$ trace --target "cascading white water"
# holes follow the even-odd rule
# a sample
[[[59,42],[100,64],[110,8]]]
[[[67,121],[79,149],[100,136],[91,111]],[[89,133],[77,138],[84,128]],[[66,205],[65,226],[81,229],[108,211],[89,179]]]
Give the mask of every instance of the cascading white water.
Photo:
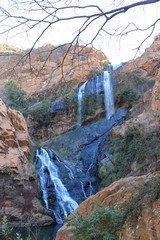
[[[59,224],[63,223],[62,217],[67,217],[67,215],[75,210],[78,206],[78,205],[70,196],[67,190],[60,179],[57,166],[55,165],[53,161],[50,157],[48,153],[45,149],[41,148],[41,151],[37,150],[36,157],[41,163],[39,168],[37,169],[40,179],[41,187],[43,195],[43,199],[45,203],[47,209],[49,209],[48,197],[48,193],[46,183],[47,179],[45,174],[49,174],[51,182],[54,184],[55,191],[56,193],[56,197],[60,211],[53,210],[56,219]]]
[[[82,122],[82,106],[83,96],[85,91],[85,87],[87,83],[87,81],[81,86],[80,86],[77,97],[78,99],[78,109],[77,122],[77,126],[81,126]]]
[[[111,117],[115,112],[114,105],[113,90],[111,79],[110,75],[108,71],[104,71],[103,82],[105,97],[105,106],[106,118],[108,119],[112,118]]]
[[[90,81],[86,81],[79,89],[77,96],[78,100],[78,109],[77,122],[77,126],[81,126],[82,122],[82,108],[83,98],[85,94],[92,95],[96,95],[96,99],[97,108],[99,107],[100,103],[100,99],[99,97],[101,92],[104,91],[104,98],[106,117],[107,119],[111,119],[109,118],[114,114],[115,110],[114,109],[114,105],[113,90],[112,83],[110,75],[108,71],[104,71],[104,72],[97,76],[96,79],[91,79]],[[87,91],[86,88],[86,84],[87,86]]]

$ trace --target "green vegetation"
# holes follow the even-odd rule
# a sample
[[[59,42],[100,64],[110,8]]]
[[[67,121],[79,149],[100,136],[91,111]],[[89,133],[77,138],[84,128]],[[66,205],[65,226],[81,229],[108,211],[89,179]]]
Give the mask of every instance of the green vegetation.
[[[137,92],[136,92],[129,87],[124,87],[124,89],[123,87],[118,95],[117,93],[117,96],[120,100],[122,102],[127,102],[129,107],[131,108],[132,107],[136,104],[139,97],[138,96]]]
[[[63,95],[61,93],[57,93],[59,94],[56,94],[51,97],[51,101],[55,101],[56,100]]]
[[[3,236],[5,240],[11,239],[11,235],[13,230],[13,228],[9,228],[8,224],[8,220],[7,216],[3,216],[2,219],[2,236]]]
[[[152,132],[143,134],[137,129],[135,128],[129,128],[126,132],[124,138],[117,138],[111,139],[110,144],[110,150],[113,155],[113,159],[112,161],[114,165],[112,169],[107,169],[105,175],[100,177],[102,177],[102,181],[101,183],[102,187],[108,186],[110,184],[116,180],[126,176],[131,170],[131,165],[134,161],[135,162],[139,165],[139,173],[141,174],[145,173],[145,171],[147,167],[147,160],[150,162],[157,162],[160,155],[160,144],[159,131],[158,129]]]
[[[102,65],[104,70],[108,69],[110,67],[111,69],[112,65],[111,62],[108,60],[104,61],[102,61],[101,64]]]
[[[83,107],[82,108],[82,113],[83,119],[84,121],[87,117],[91,116],[95,116],[94,115],[98,109],[99,110],[100,108],[104,109],[104,96],[102,95],[98,95],[98,97],[95,93],[95,95],[84,96],[83,99],[83,104],[82,102]]]
[[[64,147],[61,147],[59,150],[60,155],[66,155],[68,153],[68,149]]]
[[[34,238],[31,238],[31,233],[29,232],[25,238],[22,238],[22,235],[19,233],[14,234],[13,229],[14,231],[13,227],[10,227],[9,222],[7,216],[4,215],[2,218],[1,223],[2,229],[2,233],[0,233],[0,239],[5,240],[30,240]],[[34,239],[37,240],[36,235]]]
[[[84,118],[88,116],[94,115],[95,112],[97,108],[96,103],[96,95],[92,95],[94,96],[84,96],[83,101],[83,105],[82,109],[83,111],[83,116]]]
[[[97,207],[91,214],[86,217],[79,215],[74,215],[72,226],[73,226],[71,231],[76,239],[81,240],[92,240],[96,239],[103,240],[114,240],[118,239],[120,233],[125,222],[128,217],[132,217],[132,221],[136,221],[140,215],[144,197],[148,196],[147,203],[149,203],[158,200],[160,197],[160,176],[158,175],[150,179],[143,186],[136,188],[139,192],[132,200],[125,209],[123,213],[117,210],[108,209],[103,207]]]
[[[8,166],[4,166],[0,169],[0,173],[7,174],[7,175],[11,175],[13,172],[13,170]]]
[[[51,97],[51,101],[54,101],[61,97],[70,98],[74,98],[75,94],[75,91],[73,90],[66,90],[68,91],[64,91],[56,94]]]
[[[127,73],[125,77],[125,81],[124,79],[119,80],[121,79],[118,76],[116,77],[115,78],[116,85],[114,91],[116,103],[121,106],[122,105],[125,103],[128,103],[128,105],[130,108],[134,106],[141,95],[153,86],[155,82],[153,79],[148,80],[139,76],[133,72],[131,73]]]
[[[41,123],[45,124],[49,123],[51,119],[51,116],[48,110],[50,106],[50,101],[46,100],[42,101],[40,106],[38,106],[35,110],[34,108],[33,114],[34,120],[36,120],[39,124],[43,124]]]
[[[152,79],[148,80],[143,77],[139,77],[138,75],[133,72],[127,74],[129,75],[129,76],[132,80],[134,85],[135,85],[139,92],[144,92],[148,90],[149,88],[153,87],[153,86],[155,82],[156,81]]]
[[[84,217],[80,215],[77,216],[73,223],[72,232],[75,238],[79,240],[92,240],[96,239],[103,240],[113,240],[118,239],[121,230],[124,223],[124,217],[122,213],[120,211],[107,209],[103,207],[97,207],[89,216],[85,217]]]
[[[26,93],[18,87],[14,81],[12,80],[5,82],[5,88],[7,92],[7,95],[11,103],[10,106],[17,110],[22,112],[24,115],[24,117],[27,113],[28,107],[29,105],[26,99],[25,98]]]
[[[147,196],[149,197],[148,201],[152,202],[160,198],[160,176],[158,175],[151,179],[147,182],[144,185],[141,189],[138,195],[132,199],[132,200],[129,204],[124,212],[124,216],[127,217],[129,216],[136,220],[139,217],[141,208],[140,207],[145,196]]]

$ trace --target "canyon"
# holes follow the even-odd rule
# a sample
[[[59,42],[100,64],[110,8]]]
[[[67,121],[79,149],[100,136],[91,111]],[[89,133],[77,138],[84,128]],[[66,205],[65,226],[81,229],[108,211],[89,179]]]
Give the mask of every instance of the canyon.
[[[110,67],[109,61],[104,54],[94,49],[81,47],[77,48],[71,46],[69,54],[65,55],[68,46],[57,48],[52,52],[53,46],[48,45],[36,50],[31,53],[17,50],[11,53],[7,50],[0,58],[1,65],[0,82],[0,133],[0,168],[1,188],[0,197],[1,207],[0,216],[7,215],[10,221],[15,223],[20,222],[32,225],[48,225],[56,221],[40,200],[41,196],[39,179],[34,169],[33,155],[36,148],[36,141],[44,148],[55,151],[62,160],[76,172],[77,167],[82,174],[75,177],[74,186],[69,184],[66,179],[67,174],[63,168],[62,177],[70,189],[80,189],[78,178],[82,176],[82,181],[87,197],[78,196],[80,205],[76,211],[67,218],[62,228],[58,232],[56,240],[72,240],[76,239],[71,232],[72,224],[78,214],[87,217],[101,204],[106,208],[113,208],[123,212],[132,199],[140,194],[141,190],[148,182],[154,182],[155,177],[159,177],[160,157],[152,158],[148,155],[142,160],[141,164],[137,161],[133,161],[128,172],[123,178],[112,180],[112,184],[102,189],[97,186],[114,161],[113,156],[108,155],[108,135],[113,139],[125,139],[126,133],[130,128],[135,128],[142,134],[151,134],[160,139],[160,68],[160,35],[158,35],[150,47],[138,58],[124,64],[111,74],[114,83],[115,105],[115,119],[105,120],[104,103],[93,109],[97,96],[95,92],[90,99],[86,93],[84,107],[89,104],[79,127],[77,128],[77,91],[87,80],[91,83],[95,81],[100,74],[106,67]],[[131,214],[126,220],[119,237],[120,240],[126,240],[150,239],[157,240],[160,233],[159,217],[160,203],[159,195],[152,199],[152,192],[143,196],[138,204],[139,210],[136,220]],[[5,81],[14,80],[19,87],[26,92],[26,98],[29,102],[29,106],[26,121],[20,112],[11,108],[11,103],[6,96]],[[49,118],[38,119],[35,114],[36,110],[43,105],[44,100],[49,101]],[[125,96],[126,92],[133,96],[133,92],[139,94],[134,102]],[[91,185],[95,187],[93,194],[87,193],[89,178],[91,178]],[[96,179],[86,174],[89,167],[92,173],[99,175]],[[100,104],[105,93],[100,89]],[[29,65],[28,54],[29,53],[33,64]],[[64,60],[63,68],[58,67]],[[77,56],[73,62],[73,52]],[[98,163],[93,161],[97,155]],[[157,139],[157,149],[160,144]],[[86,91],[91,91],[89,86]],[[19,62],[20,58],[24,61]]]

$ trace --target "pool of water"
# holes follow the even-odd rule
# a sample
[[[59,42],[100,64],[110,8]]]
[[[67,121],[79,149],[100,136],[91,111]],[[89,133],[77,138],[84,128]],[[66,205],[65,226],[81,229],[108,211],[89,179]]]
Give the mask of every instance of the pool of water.
[[[31,237],[31,240],[55,240],[56,236],[56,234],[58,230],[62,225],[53,225],[51,226],[40,227],[24,228],[17,228],[13,230],[12,238],[13,240],[17,239],[21,239],[26,240],[28,235],[32,236]],[[22,238],[18,238],[19,235]],[[1,235],[0,238],[1,240]]]

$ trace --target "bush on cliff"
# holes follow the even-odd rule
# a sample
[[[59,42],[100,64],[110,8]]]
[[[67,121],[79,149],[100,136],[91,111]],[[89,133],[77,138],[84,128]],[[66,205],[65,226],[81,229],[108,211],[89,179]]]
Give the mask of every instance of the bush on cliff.
[[[126,132],[124,138],[114,138],[110,140],[110,150],[113,155],[113,159],[112,161],[114,166],[110,169],[107,169],[104,175],[105,176],[101,176],[102,180],[101,184],[103,188],[109,185],[113,182],[123,177],[124,177],[132,171],[131,168],[132,163],[136,163],[138,167],[137,170],[137,174],[143,174],[147,173],[149,166],[149,165],[154,163],[158,166],[157,162],[160,155],[160,144],[159,129],[152,131],[148,133],[141,133],[138,129],[134,128],[129,128]],[[154,169],[157,170],[159,169]]]
[[[139,194],[134,197],[133,198],[126,208],[124,212],[124,214],[125,218],[130,217],[132,217],[132,219],[137,220],[140,215],[141,211],[141,207],[143,203],[143,201],[146,197],[148,203],[153,202],[159,199],[160,197],[160,175],[157,175],[150,179],[149,180],[149,181],[144,184],[144,185],[140,190]]]
[[[115,102],[117,106],[117,107],[122,106],[125,104],[128,104],[129,108],[131,108],[137,103],[140,96],[145,92],[151,88],[152,88],[155,82],[154,79],[152,79],[148,80],[142,77],[139,77],[136,73],[132,72],[128,72],[127,74],[126,72],[124,77],[118,75],[118,74],[114,76],[115,84],[114,92],[115,98]]]
[[[35,121],[36,121],[40,124],[46,124],[50,122],[51,118],[51,116],[48,109],[49,109],[50,105],[50,101],[46,100],[45,100],[43,101],[42,101],[40,105],[34,109],[34,111],[32,113],[33,116]]]
[[[9,105],[15,109],[22,112],[25,116],[27,113],[28,105],[29,105],[26,99],[25,98],[26,93],[18,87],[14,81],[12,80],[5,82],[5,88],[7,92],[7,95],[9,99],[10,103]]]
[[[120,211],[107,209],[103,207],[97,207],[89,216],[85,217],[78,215],[74,221],[73,225],[72,230],[71,230],[75,238],[81,240],[92,240],[96,239],[103,240],[113,240],[118,239],[121,230],[124,223],[124,219],[123,215]]]

